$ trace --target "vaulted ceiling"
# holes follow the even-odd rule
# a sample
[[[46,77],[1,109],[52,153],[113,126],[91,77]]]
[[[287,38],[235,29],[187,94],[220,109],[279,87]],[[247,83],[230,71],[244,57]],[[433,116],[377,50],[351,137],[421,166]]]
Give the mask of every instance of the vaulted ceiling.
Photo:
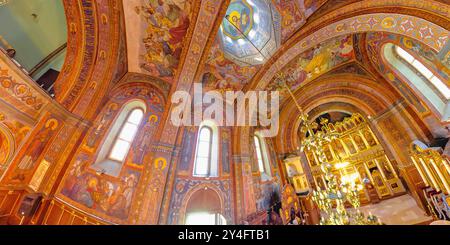
[[[123,2],[125,18],[127,40],[128,72],[145,74],[173,83],[182,62],[184,49],[188,46],[187,37],[194,27],[199,7],[198,1],[186,0],[169,0],[165,1],[151,0],[128,0]],[[281,18],[277,27],[280,34],[280,44],[284,43],[305,24],[308,18],[324,4],[327,0],[319,0],[315,1],[307,0],[269,1],[233,0],[228,4],[230,13],[238,13],[238,17],[244,21],[245,15],[243,8],[235,10],[230,8],[236,8],[248,6],[248,12],[253,14],[248,19],[253,21],[253,15],[263,15],[267,13],[269,17],[277,12]],[[220,40],[220,34],[223,30],[223,26],[214,38],[213,43],[209,49],[206,61],[200,79],[207,89],[217,89],[221,91],[242,89],[252,79],[254,74],[260,69],[261,65],[245,65],[234,62],[224,53],[224,47]],[[272,12],[266,12],[259,6],[259,13],[255,5],[265,3],[273,6]],[[264,34],[264,29],[255,29],[259,37]],[[247,25],[249,30],[258,26],[253,22]],[[265,29],[265,24],[260,27]],[[231,28],[237,27],[231,25]]]
[[[401,34],[408,23],[422,25],[429,28],[433,35],[432,39],[445,38],[448,32],[441,32],[442,28],[422,19],[398,14],[383,14],[383,12],[393,12],[388,8],[375,10],[378,6],[389,5],[383,1],[376,2],[355,0],[342,1],[312,0],[264,0],[272,9],[265,7],[255,8],[262,0],[236,0],[226,1],[220,10],[219,16],[223,21],[216,20],[215,25],[218,34],[211,33],[207,38],[208,44],[203,51],[191,40],[195,28],[205,24],[203,20],[199,20],[200,2],[189,0],[123,0],[127,36],[128,72],[145,74],[172,84],[178,82],[181,68],[185,61],[187,52],[203,52],[199,66],[192,68],[195,72],[195,82],[202,82],[207,91],[214,89],[223,92],[229,90],[245,90],[253,88],[280,91],[283,97],[287,93],[279,76],[284,75],[291,90],[295,91],[304,84],[330,72],[339,73],[352,73],[362,76],[373,76],[374,69],[371,64],[361,60],[361,37],[357,33],[373,31],[384,31]],[[251,57],[255,50],[265,45],[255,42],[247,43],[257,36],[262,38],[276,34],[280,32],[280,42],[275,53],[268,52],[263,62],[237,61],[235,57],[242,55]],[[258,24],[259,17],[270,12],[273,19],[267,26],[278,28],[273,34],[270,29],[261,29]],[[444,47],[438,43],[432,43],[425,37],[426,33],[409,33],[407,29],[403,34],[411,38],[427,42],[440,50]],[[406,6],[417,7],[413,3],[397,0]],[[230,36],[229,29],[234,31],[237,37]],[[369,9],[380,14],[367,14]]]

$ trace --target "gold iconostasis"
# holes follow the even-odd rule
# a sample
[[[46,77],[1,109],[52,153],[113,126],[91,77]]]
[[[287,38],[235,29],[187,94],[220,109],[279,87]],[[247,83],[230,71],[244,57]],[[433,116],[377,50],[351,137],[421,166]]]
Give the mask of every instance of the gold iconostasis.
[[[324,146],[324,151],[328,162],[334,166],[333,172],[342,183],[351,183],[360,184],[364,186],[360,193],[360,198],[363,203],[374,202],[384,199],[403,194],[405,193],[405,188],[398,176],[398,174],[393,165],[387,156],[384,149],[379,140],[373,132],[365,118],[359,114],[355,113],[350,117],[346,117],[342,121],[328,124],[329,129],[335,129],[339,134],[338,138],[332,141]],[[316,188],[325,189],[327,184],[322,172],[318,163],[318,158],[313,151],[305,151],[308,162],[311,168],[312,176]]]

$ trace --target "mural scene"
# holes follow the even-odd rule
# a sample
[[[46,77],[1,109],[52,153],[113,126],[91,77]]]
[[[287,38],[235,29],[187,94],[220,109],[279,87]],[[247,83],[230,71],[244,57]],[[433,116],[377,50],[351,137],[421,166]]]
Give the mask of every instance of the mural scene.
[[[275,90],[280,91],[283,96],[286,92],[284,81],[294,91],[300,87],[305,82],[310,81],[329,71],[335,67],[355,58],[353,46],[353,39],[351,35],[347,36],[339,37],[318,45],[296,57],[285,67],[279,75],[286,76],[285,80],[276,79],[268,85],[267,89],[271,91]]]
[[[161,115],[163,111],[162,105],[164,100],[158,91],[148,86],[140,84],[142,86],[135,86],[120,90],[105,107],[96,120],[96,126],[91,129],[86,138],[80,152],[78,153],[79,157],[74,161],[73,166],[69,172],[61,189],[62,198],[69,198],[70,200],[103,214],[123,220],[128,218],[132,200],[138,182],[139,182],[144,165],[144,160],[151,147],[153,137],[159,124]],[[101,144],[105,141],[110,130],[108,130],[115,121],[119,120],[121,107],[132,101],[138,99],[146,102],[146,111],[136,136],[136,140],[132,146],[133,151],[128,153],[124,164],[119,168],[119,172],[113,174],[114,170],[109,172],[108,164],[104,164],[98,161]]]
[[[145,53],[141,55],[140,68],[150,75],[170,81],[174,77],[177,70],[182,52],[184,40],[190,25],[190,14],[192,10],[192,0],[172,1],[151,0],[149,1],[139,1],[135,7],[135,14],[139,15],[146,22],[145,33],[142,39],[145,49]]]

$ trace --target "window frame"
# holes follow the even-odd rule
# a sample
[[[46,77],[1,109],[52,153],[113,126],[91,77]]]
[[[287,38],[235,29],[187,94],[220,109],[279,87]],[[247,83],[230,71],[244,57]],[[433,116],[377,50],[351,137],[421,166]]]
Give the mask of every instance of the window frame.
[[[396,55],[398,59],[404,63],[413,71],[427,83],[436,91],[438,96],[443,100],[450,100],[450,94],[446,95],[445,92],[440,89],[432,80],[434,78],[438,79],[441,84],[445,86],[450,90],[447,85],[443,80],[433,69],[429,69],[427,65],[418,58],[400,46],[392,42],[393,46],[393,51],[395,56]],[[432,74],[428,78],[424,72],[419,69],[412,63],[417,62],[428,72]],[[410,62],[404,55],[409,55],[413,59]],[[406,53],[403,55],[400,53]],[[396,70],[398,69],[394,67]]]
[[[194,159],[193,176],[196,177],[211,177],[212,159],[212,155],[214,135],[214,131],[212,127],[208,125],[202,125],[199,130],[198,136],[197,137],[197,141],[195,155]],[[208,143],[209,143],[208,155],[207,166],[207,173],[205,174],[198,174],[197,171],[198,165],[199,167],[198,160],[198,152],[199,154],[201,135],[203,130],[208,130],[210,134],[209,137]]]
[[[395,46],[399,46],[399,44],[392,42],[385,42],[381,47],[381,51],[380,55],[383,62],[388,67],[389,71],[393,73],[411,93],[416,98],[424,102],[425,110],[421,111],[417,110],[417,112],[421,114],[426,113],[432,113],[442,122],[450,121],[450,100],[446,99],[444,95],[425,77],[414,67],[406,60],[405,60],[395,51]],[[437,74],[434,69],[429,69],[436,77],[440,78],[441,76]],[[402,94],[402,97],[409,96],[408,93]],[[389,81],[393,78],[387,77],[385,78]],[[419,57],[418,61],[422,61]]]
[[[272,177],[272,168],[271,164],[270,153],[266,142],[263,136],[257,132],[256,132],[253,137],[254,138],[253,143],[255,150],[256,157],[258,157],[257,154],[257,149],[255,139],[257,139],[259,144],[261,157],[262,157],[262,163],[264,168],[263,171],[262,172],[259,166],[259,162],[257,158],[258,164],[258,171],[260,174],[263,181],[267,181],[271,179]]]
[[[145,115],[145,111],[141,108],[139,107],[135,107],[130,109],[125,118],[125,119],[120,128],[115,136],[109,149],[105,159],[119,163],[123,163],[127,158],[129,154],[129,152],[134,142],[139,131],[139,129],[142,124]],[[125,141],[130,144],[129,145],[125,155],[124,154],[123,160],[120,161],[111,157],[113,151],[116,145],[119,140]],[[121,135],[124,129],[124,127],[129,123],[137,126],[137,130],[135,134],[130,142],[126,141],[127,140],[120,139],[120,135]],[[130,118],[133,113],[133,112],[138,111],[138,110],[142,112],[142,117],[138,125],[129,122]]]

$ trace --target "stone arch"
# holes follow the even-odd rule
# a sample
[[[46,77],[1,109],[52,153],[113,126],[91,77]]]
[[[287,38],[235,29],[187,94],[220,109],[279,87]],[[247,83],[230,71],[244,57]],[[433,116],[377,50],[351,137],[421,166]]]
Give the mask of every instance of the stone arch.
[[[350,114],[356,113],[363,114],[361,109],[356,107],[352,104],[343,102],[330,102],[320,105],[309,111],[309,115],[311,119],[314,119],[318,117],[322,114],[324,113],[335,112],[340,112]]]
[[[87,118],[95,115],[95,110],[89,110],[92,108],[96,108],[101,102],[109,86],[109,82],[118,76],[123,76],[125,72],[120,69],[113,73],[114,68],[127,61],[119,61],[119,57],[120,35],[125,34],[121,28],[121,17],[122,11],[116,11],[121,8],[121,1],[94,0],[84,0],[82,4],[75,0],[64,1],[64,6],[68,28],[68,32],[67,55],[61,72],[55,84],[56,100],[70,111]],[[114,19],[118,21],[106,21]],[[117,73],[124,73],[120,75]]]
[[[196,194],[202,191],[206,190],[210,190],[214,192],[217,196],[219,200],[220,204],[220,208],[218,209],[223,216],[227,218],[227,223],[231,221],[231,217],[226,217],[225,215],[224,200],[223,194],[220,189],[218,189],[215,185],[207,183],[202,183],[191,189],[187,192],[183,199],[179,214],[180,219],[178,220],[178,224],[181,225],[185,224],[187,212],[188,205],[192,197]]]
[[[329,77],[322,77],[306,84],[293,95],[297,98],[297,101],[304,111],[308,113],[319,105],[331,102],[339,102],[349,104],[360,110],[360,113],[366,116],[374,116],[381,113],[391,105],[400,100],[400,96],[394,92],[388,90],[379,83],[367,78],[359,77],[350,77],[347,75],[337,75],[331,78]],[[299,112],[294,103],[287,102],[280,108],[283,108],[280,114],[280,134],[275,140],[278,150],[285,153],[295,151],[299,145],[298,139],[295,135],[300,125],[300,121],[298,117]]]

